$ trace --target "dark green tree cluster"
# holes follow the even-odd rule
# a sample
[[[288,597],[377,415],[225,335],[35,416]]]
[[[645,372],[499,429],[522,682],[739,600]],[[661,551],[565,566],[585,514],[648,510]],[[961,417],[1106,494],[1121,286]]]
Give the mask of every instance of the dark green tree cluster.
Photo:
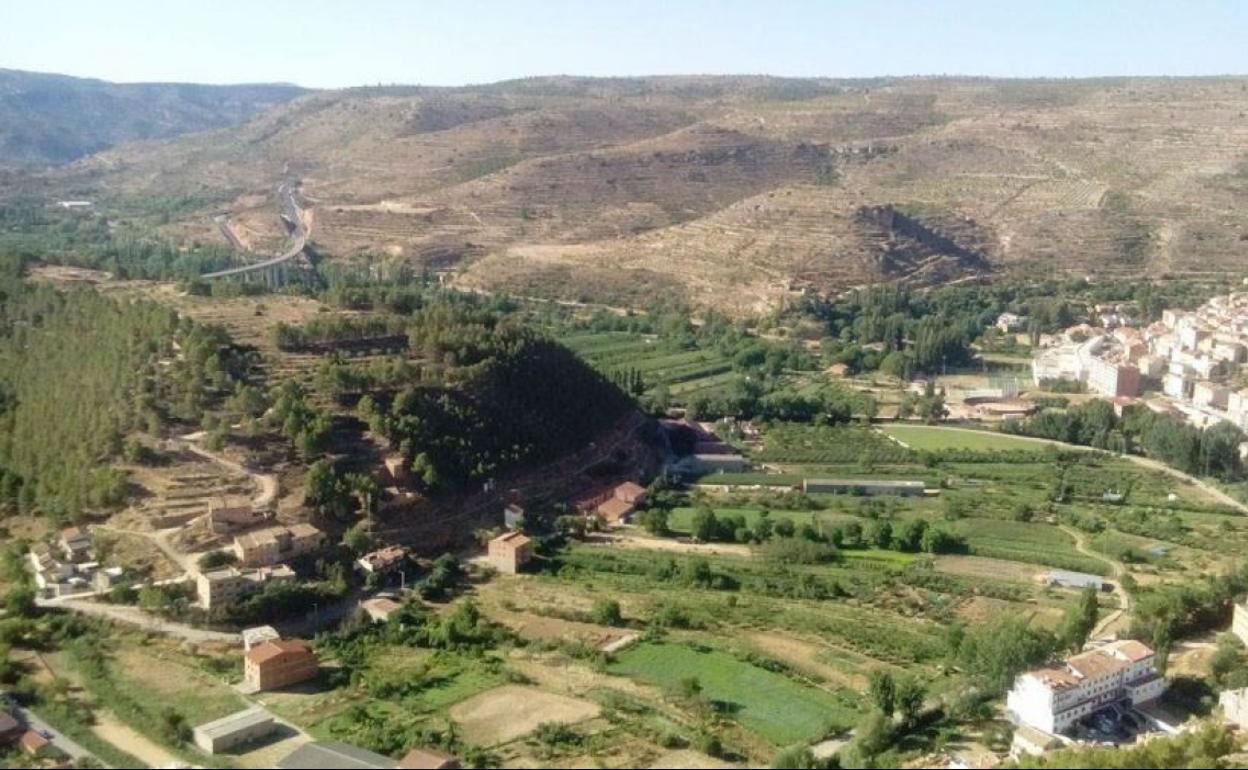
[[[62,293],[45,286],[9,280],[0,285],[0,470],[0,490],[8,504],[61,516],[120,503],[126,492],[124,475],[108,466],[109,460],[122,455],[124,434],[139,430],[159,435],[167,423],[198,424],[208,410],[232,392],[249,363],[235,351],[222,329],[195,324],[152,302],[119,302],[86,289]]]

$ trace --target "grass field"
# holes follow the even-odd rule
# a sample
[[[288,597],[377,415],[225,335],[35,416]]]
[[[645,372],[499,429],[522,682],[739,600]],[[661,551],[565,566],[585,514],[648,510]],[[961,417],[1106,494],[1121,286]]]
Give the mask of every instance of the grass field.
[[[1044,451],[1050,448],[1046,444],[1021,438],[985,431],[975,431],[927,426],[893,424],[880,427],[882,432],[900,441],[914,450],[935,452],[948,449],[978,451]]]
[[[695,677],[702,688],[702,695],[712,702],[713,707],[778,746],[812,741],[852,726],[857,715],[852,695],[831,693],[737,659],[727,653],[670,643],[645,643],[622,653],[609,669],[613,673],[633,677],[655,685],[670,687],[684,679]]]

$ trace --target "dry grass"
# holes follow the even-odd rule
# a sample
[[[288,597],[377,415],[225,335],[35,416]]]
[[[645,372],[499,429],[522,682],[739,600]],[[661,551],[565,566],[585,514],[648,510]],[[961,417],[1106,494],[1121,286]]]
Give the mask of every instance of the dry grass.
[[[529,687],[508,685],[487,691],[455,705],[450,711],[450,715],[457,724],[464,739],[473,744],[493,746],[509,742],[530,733],[541,724],[549,722],[573,724],[597,717],[600,708],[591,702],[547,692]]]

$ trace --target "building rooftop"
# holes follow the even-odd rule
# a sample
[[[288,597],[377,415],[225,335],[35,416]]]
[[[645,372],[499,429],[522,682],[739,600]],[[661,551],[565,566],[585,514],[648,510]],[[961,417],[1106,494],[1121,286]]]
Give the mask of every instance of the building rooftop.
[[[492,539],[491,544],[506,544],[515,548],[521,547],[529,544],[532,542],[530,538],[522,533],[518,532],[509,532]]]
[[[203,724],[195,727],[194,732],[209,737],[220,737],[227,736],[235,732],[273,721],[273,715],[258,705]]]
[[[1085,652],[1073,656],[1066,661],[1068,666],[1079,675],[1085,678],[1096,678],[1113,674],[1127,667],[1128,663],[1099,649]]]
[[[252,648],[246,655],[247,660],[255,664],[260,664],[286,654],[311,654],[310,648],[304,640],[294,639],[288,640],[268,640]]]
[[[1136,663],[1148,659],[1154,655],[1154,651],[1146,645],[1136,640],[1126,639],[1107,644],[1103,649],[1120,658],[1132,663]]]
[[[390,758],[347,743],[335,741],[314,741],[301,746],[275,764],[281,770],[350,770],[376,768],[391,769],[399,767],[398,762]]]

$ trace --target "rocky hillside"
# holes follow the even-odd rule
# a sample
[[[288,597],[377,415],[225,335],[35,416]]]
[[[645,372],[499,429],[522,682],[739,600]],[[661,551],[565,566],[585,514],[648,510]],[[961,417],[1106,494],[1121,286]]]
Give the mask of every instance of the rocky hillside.
[[[326,258],[402,261],[448,272],[460,286],[631,305],[671,296],[737,313],[759,311],[803,291],[833,292],[869,282],[904,281],[919,285],[1023,269],[1029,274],[1170,275],[1243,270],[1248,254],[1248,78],[998,81],[983,79],[794,80],[758,77],[676,77],[614,80],[547,78],[454,89],[374,88],[306,94],[229,128],[101,152],[37,182],[86,194],[180,195],[213,203],[164,225],[180,239],[222,240],[210,213],[228,208],[233,229],[251,245],[281,243],[272,189],[286,172],[297,176],[311,213],[313,243]]]

